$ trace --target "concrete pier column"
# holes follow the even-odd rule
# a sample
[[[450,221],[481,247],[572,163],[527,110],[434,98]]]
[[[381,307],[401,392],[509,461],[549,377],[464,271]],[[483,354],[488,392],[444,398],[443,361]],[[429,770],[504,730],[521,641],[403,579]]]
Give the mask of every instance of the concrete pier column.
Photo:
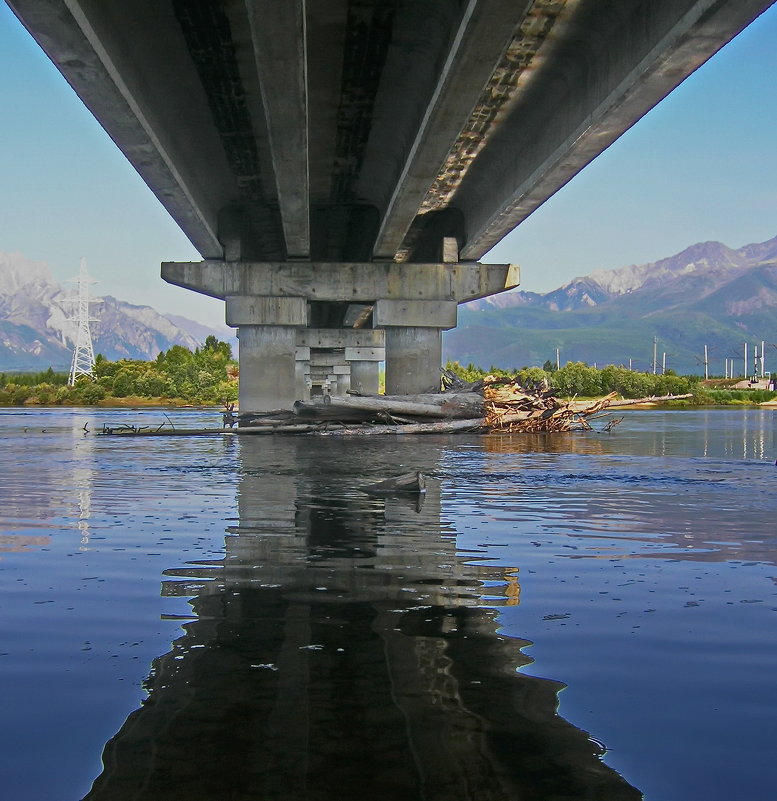
[[[235,295],[226,297],[226,323],[238,329],[240,378],[239,407],[241,415],[291,408],[297,397],[296,336],[297,328],[307,324],[307,303],[303,298],[293,297]]]
[[[247,325],[238,327],[240,380],[239,387],[239,409],[241,414],[291,408],[296,397],[295,327],[285,326],[262,326]]]
[[[415,394],[439,390],[442,352],[441,335],[443,330],[455,327],[457,315],[457,301],[378,300],[375,305],[373,313],[374,325],[385,328],[386,368],[386,394]]]
[[[394,327],[386,329],[386,395],[414,394],[438,391],[440,387],[440,375],[442,344],[441,329],[426,327]]]
[[[351,369],[351,388],[363,394],[378,394],[379,390],[379,362],[375,361],[350,361]]]
[[[310,399],[310,348],[297,346],[295,350],[295,400],[301,400],[305,401]],[[296,340],[296,329],[295,331],[295,342]]]

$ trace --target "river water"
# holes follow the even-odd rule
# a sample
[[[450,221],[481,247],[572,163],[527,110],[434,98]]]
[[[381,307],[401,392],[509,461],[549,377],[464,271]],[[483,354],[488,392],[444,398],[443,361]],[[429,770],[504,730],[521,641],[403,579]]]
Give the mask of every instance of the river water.
[[[70,801],[74,799],[387,799],[447,801],[535,799],[769,800],[775,797],[777,722],[777,412],[771,410],[631,411],[610,433],[345,439],[332,437],[115,438],[94,435],[103,423],[218,425],[213,411],[0,409],[0,739],[0,795],[9,801]],[[426,496],[372,496],[365,486],[410,469],[427,475]]]

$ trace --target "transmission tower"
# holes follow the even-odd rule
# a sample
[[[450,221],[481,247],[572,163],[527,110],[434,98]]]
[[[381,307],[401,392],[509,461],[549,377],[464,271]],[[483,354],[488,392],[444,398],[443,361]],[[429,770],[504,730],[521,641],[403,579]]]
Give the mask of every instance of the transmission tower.
[[[89,283],[96,283],[90,279],[87,272],[86,260],[81,258],[78,278],[69,279],[77,284],[77,291],[75,297],[66,299],[76,305],[74,316],[68,319],[76,323],[77,328],[68,384],[72,386],[80,375],[93,376],[93,371],[95,360],[89,324],[96,320],[89,317],[89,304],[98,301],[89,295]]]

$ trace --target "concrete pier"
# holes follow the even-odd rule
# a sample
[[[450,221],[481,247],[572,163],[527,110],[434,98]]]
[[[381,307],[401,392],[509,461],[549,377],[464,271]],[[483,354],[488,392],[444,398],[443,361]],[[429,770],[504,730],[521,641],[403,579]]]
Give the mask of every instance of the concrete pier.
[[[410,394],[439,389],[442,331],[456,326],[458,304],[518,286],[518,266],[452,262],[417,264],[389,262],[345,263],[270,263],[205,261],[196,263],[165,263],[161,271],[167,282],[225,300],[227,324],[238,328],[240,344],[240,406],[242,414],[291,408],[295,400],[309,398],[311,394],[344,394],[351,388],[367,393],[378,393],[379,362],[386,361],[386,391],[391,394]],[[311,325],[316,315],[335,321],[340,327],[322,327]],[[359,328],[347,325],[348,320],[356,320]]]

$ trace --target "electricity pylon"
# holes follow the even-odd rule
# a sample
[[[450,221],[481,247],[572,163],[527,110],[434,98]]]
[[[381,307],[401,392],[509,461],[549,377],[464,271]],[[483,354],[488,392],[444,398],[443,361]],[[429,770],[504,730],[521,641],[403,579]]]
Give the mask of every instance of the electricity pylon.
[[[75,297],[66,299],[76,305],[74,316],[68,319],[76,323],[77,328],[68,385],[73,386],[78,376],[84,375],[93,376],[95,359],[89,323],[96,320],[89,317],[89,304],[98,301],[89,295],[89,283],[96,283],[88,278],[86,260],[81,257],[78,277],[70,280],[77,283],[77,293]]]

